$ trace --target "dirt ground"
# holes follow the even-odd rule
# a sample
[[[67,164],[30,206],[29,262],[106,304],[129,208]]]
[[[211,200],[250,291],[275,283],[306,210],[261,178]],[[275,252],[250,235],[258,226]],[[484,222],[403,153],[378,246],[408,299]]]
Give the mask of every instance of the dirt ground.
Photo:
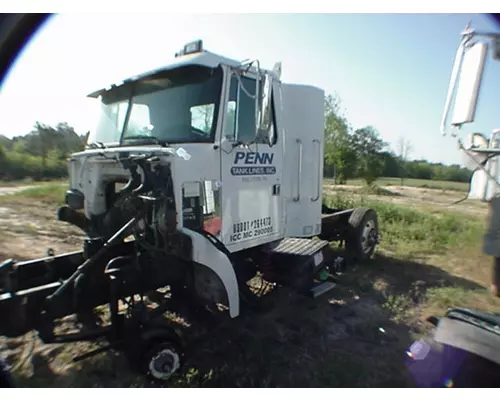
[[[446,283],[467,287],[481,287],[476,283],[449,275],[433,265],[398,260],[379,252],[371,266],[355,266],[331,293],[316,301],[301,297],[284,289],[275,291],[269,300],[273,308],[255,315],[245,315],[224,325],[193,349],[181,376],[172,382],[173,386],[196,387],[410,387],[411,383],[404,367],[406,357],[405,350],[426,329],[417,317],[409,324],[396,321],[381,300],[385,285],[394,281],[394,276],[404,267],[404,279],[393,285],[391,290],[393,295],[410,293],[414,288],[414,282],[423,281],[428,286]],[[126,387],[151,386],[143,378],[133,373],[121,353],[108,352],[79,363],[73,363],[72,358],[86,351],[96,348],[97,344],[43,344],[31,333],[24,337],[6,340],[0,338],[0,345],[21,386],[36,387]],[[35,202],[16,201],[15,203],[3,202],[0,206],[0,260],[11,258],[18,260],[44,256],[48,247],[59,253],[79,249],[82,237],[78,230],[55,220],[55,208]],[[455,200],[457,193],[430,193],[431,190],[391,186],[390,190],[400,194],[383,200],[410,204],[431,200],[431,206],[439,206]],[[483,213],[471,207],[468,212]]]
[[[37,187],[36,185],[31,185],[27,186],[20,186],[4,187],[0,187],[0,196],[13,194],[16,193],[20,192],[24,190],[32,188]]]

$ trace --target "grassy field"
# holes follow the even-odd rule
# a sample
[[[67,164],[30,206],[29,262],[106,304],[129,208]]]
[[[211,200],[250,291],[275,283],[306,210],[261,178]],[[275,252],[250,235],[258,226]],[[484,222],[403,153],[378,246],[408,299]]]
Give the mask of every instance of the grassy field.
[[[274,309],[251,316],[243,316],[218,330],[193,351],[183,373],[171,383],[174,387],[412,387],[404,366],[405,350],[414,340],[426,334],[428,327],[423,321],[428,315],[441,314],[450,307],[458,306],[490,311],[500,311],[500,301],[491,297],[487,290],[491,275],[491,260],[480,252],[484,223],[484,206],[446,207],[438,201],[444,188],[438,190],[413,182],[425,196],[416,201],[415,192],[393,192],[388,184],[369,192],[344,189],[335,192],[326,190],[325,200],[330,206],[347,207],[362,205],[375,208],[379,216],[382,244],[371,263],[353,266],[342,278],[340,284],[332,293],[316,301],[300,297],[286,290],[276,290],[269,296]],[[5,341],[6,353],[10,362],[16,366],[15,374],[21,385],[32,387],[91,386],[122,387],[151,386],[140,377],[132,373],[122,355],[107,353],[77,364],[71,363],[71,358],[95,345],[45,345],[36,341],[33,348],[29,336]],[[0,220],[6,233],[0,237],[0,259],[7,257],[27,258],[39,255],[47,244],[59,251],[78,248],[80,237],[76,230],[54,220],[55,207],[62,201],[65,188],[58,184],[0,196]],[[449,199],[461,198],[462,193],[451,193]],[[464,211],[476,213],[472,218]]]
[[[464,182],[455,182],[434,180],[416,179],[409,178],[404,180],[404,186],[423,188],[442,190],[467,191],[469,184]],[[397,178],[392,178],[384,177],[377,180],[375,184],[382,187],[387,186],[401,186],[401,179]],[[349,185],[364,185],[363,181],[359,179],[350,180],[346,183]]]

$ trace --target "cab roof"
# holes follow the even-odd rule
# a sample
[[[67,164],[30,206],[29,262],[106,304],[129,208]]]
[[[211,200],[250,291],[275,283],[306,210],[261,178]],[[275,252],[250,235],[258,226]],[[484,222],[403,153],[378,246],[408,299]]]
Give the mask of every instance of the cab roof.
[[[223,64],[235,67],[240,66],[241,62],[221,56],[217,54],[203,50],[199,52],[190,54],[177,56],[173,61],[161,67],[139,74],[115,83],[105,88],[102,88],[89,94],[88,97],[96,98],[107,91],[126,84],[138,81],[156,74],[164,72],[186,66],[198,66],[210,68],[216,68]]]

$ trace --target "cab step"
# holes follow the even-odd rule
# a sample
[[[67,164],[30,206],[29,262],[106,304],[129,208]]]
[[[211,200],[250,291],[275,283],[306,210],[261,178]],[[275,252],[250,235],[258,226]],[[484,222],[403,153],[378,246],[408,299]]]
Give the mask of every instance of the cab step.
[[[323,281],[325,282],[318,283],[313,286],[310,291],[311,294],[313,298],[316,298],[328,292],[336,287],[336,283],[331,281]]]

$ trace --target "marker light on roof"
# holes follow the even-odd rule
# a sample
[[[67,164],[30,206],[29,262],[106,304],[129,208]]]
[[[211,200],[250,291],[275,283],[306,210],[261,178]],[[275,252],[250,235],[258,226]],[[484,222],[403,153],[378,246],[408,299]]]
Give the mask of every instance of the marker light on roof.
[[[184,45],[183,49],[176,54],[176,57],[197,53],[203,51],[203,44],[202,40],[198,40],[185,44],[187,45]]]

